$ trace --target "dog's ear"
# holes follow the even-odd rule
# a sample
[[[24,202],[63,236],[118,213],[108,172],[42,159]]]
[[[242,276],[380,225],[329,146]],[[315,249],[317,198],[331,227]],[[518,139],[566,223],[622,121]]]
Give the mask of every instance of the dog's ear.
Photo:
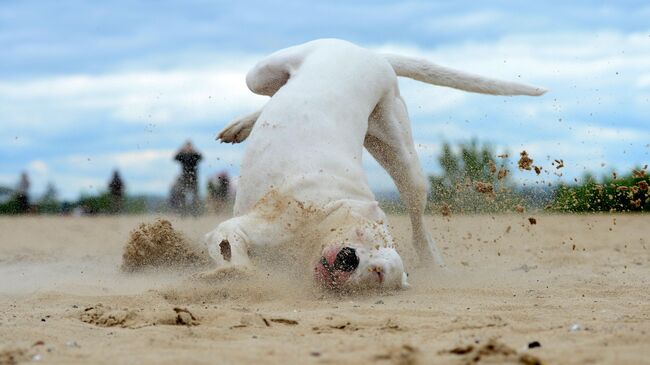
[[[262,95],[273,96],[281,87],[285,85],[292,75],[300,66],[303,60],[313,47],[309,42],[305,44],[287,48],[274,53],[260,61],[253,69],[249,71],[246,77],[246,81],[247,85],[252,92]]]

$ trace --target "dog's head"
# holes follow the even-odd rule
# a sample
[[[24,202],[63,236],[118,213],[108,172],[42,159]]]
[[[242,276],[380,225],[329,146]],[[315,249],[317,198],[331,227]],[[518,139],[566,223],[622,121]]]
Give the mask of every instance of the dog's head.
[[[325,246],[320,257],[314,266],[314,277],[319,284],[330,289],[383,288],[403,288],[408,287],[407,278],[402,260],[396,250],[392,247],[384,245],[370,245],[362,239],[362,234],[357,233],[359,240],[349,240],[344,243],[332,243]]]

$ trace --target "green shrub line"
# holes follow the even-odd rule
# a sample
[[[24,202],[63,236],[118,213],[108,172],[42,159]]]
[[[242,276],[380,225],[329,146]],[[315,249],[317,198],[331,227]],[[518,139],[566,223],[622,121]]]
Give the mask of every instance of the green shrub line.
[[[599,182],[590,175],[585,176],[583,184],[562,185],[557,188],[554,201],[548,210],[563,212],[650,212],[650,194],[648,190],[650,183],[650,178],[643,169],[637,168],[631,173],[622,177],[614,175],[603,177]]]
[[[427,204],[427,213],[448,215],[453,214],[520,213],[526,211],[544,211],[552,213],[642,212],[650,212],[650,177],[647,173],[647,166],[634,168],[631,173],[621,176],[614,173],[599,180],[588,174],[584,176],[581,183],[562,183],[553,187],[544,184],[534,187],[519,186],[512,181],[510,168],[518,168],[509,160],[509,153],[497,155],[489,144],[480,145],[475,139],[468,142],[461,142],[453,149],[450,143],[444,142],[438,161],[441,167],[441,174],[429,176],[430,192]],[[60,202],[56,197],[56,190],[51,183],[42,198],[30,207],[30,213],[49,214],[70,213],[76,208],[80,208],[84,214],[112,214],[116,213],[137,214],[168,211],[167,201],[162,198],[142,196],[126,196],[120,201],[113,200],[107,191],[94,195],[83,194],[76,202]],[[0,197],[11,197],[0,201],[0,214],[18,214],[20,207],[16,196],[11,196],[11,189],[0,187]],[[407,211],[395,193],[379,198],[382,209],[389,214],[403,214]],[[519,168],[539,174],[543,167],[536,166],[524,151],[518,163]],[[563,161],[557,159],[554,164],[556,169],[563,167]]]

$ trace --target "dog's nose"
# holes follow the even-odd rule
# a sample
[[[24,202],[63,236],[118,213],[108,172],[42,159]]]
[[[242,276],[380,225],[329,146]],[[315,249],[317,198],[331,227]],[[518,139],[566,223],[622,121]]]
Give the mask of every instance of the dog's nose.
[[[354,248],[348,247],[343,247],[338,253],[333,264],[334,269],[346,272],[350,272],[355,270],[359,265],[359,259]]]

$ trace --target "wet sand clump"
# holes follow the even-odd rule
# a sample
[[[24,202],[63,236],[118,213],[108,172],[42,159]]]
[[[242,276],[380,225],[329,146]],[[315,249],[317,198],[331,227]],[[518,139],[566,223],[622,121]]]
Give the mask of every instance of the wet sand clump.
[[[182,268],[207,266],[210,261],[206,252],[189,243],[184,236],[173,228],[170,221],[163,219],[159,219],[152,223],[141,223],[139,227],[131,232],[129,241],[123,251],[121,270],[128,272],[134,272],[150,268],[169,267]]]
[[[489,363],[537,365],[541,365],[542,361],[534,355],[527,353],[520,354],[514,349],[493,338],[482,344],[478,343],[474,344],[468,344],[459,346],[447,351],[441,351],[441,353],[447,353],[457,355],[461,358],[461,363],[469,365],[487,362]]]
[[[519,169],[524,170],[531,170],[532,168],[533,159],[531,159],[526,151],[525,150],[520,153],[520,158],[518,162],[518,165]]]
[[[493,190],[493,186],[491,183],[487,182],[480,182],[476,181],[478,182],[474,182],[474,186],[477,192],[485,194],[489,194],[494,192]]]

